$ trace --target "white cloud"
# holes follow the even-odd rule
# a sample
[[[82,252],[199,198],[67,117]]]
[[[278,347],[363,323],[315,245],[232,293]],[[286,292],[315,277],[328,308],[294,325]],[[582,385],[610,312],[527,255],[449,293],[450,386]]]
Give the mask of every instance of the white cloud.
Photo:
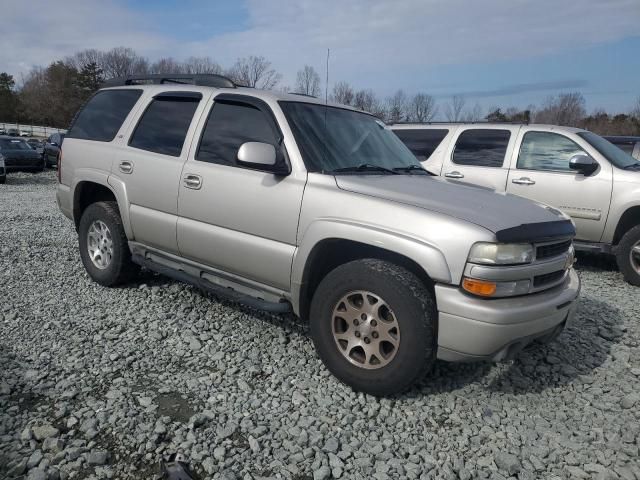
[[[531,1],[519,0],[402,0],[398,1],[368,0],[247,0],[249,18],[243,31],[228,33],[197,41],[175,40],[170,33],[154,33],[144,12],[130,10],[111,0],[71,0],[53,3],[38,0],[27,2],[6,2],[2,9],[2,48],[0,52],[0,69],[15,73],[26,70],[33,65],[43,65],[84,48],[106,49],[120,45],[129,46],[151,57],[163,55],[180,58],[192,55],[209,55],[227,66],[240,55],[263,54],[292,82],[297,69],[307,62],[322,71],[327,48],[331,48],[331,69],[336,78],[346,79],[365,87],[379,84],[375,77],[399,70],[405,76],[444,64],[483,63],[557,53],[640,34],[640,3],[636,0]],[[204,18],[193,5],[193,22],[215,23],[217,18]]]

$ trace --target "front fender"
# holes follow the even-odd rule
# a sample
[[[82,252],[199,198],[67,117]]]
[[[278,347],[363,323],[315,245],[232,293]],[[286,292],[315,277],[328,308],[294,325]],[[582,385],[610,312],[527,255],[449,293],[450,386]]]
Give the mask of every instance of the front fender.
[[[300,296],[305,266],[314,247],[324,240],[335,239],[348,240],[365,244],[384,249],[406,257],[418,264],[435,282],[451,283],[451,276],[449,267],[443,254],[437,247],[421,239],[386,229],[378,225],[356,223],[348,220],[333,218],[324,218],[313,221],[306,230],[295,253],[292,266],[292,286],[291,299],[294,312],[299,314]]]

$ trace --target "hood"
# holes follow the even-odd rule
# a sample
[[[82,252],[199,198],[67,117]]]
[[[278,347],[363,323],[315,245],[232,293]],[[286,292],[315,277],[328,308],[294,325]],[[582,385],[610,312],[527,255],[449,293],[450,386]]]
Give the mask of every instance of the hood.
[[[514,195],[496,193],[492,190],[480,187],[456,184],[439,178],[423,175],[341,175],[335,177],[338,187],[343,190],[413,206],[460,219],[483,227],[494,233],[499,242],[527,242],[540,241],[559,236],[575,236],[575,230],[570,219],[557,209]]]
[[[28,149],[30,150],[22,149],[0,149],[0,154],[7,159],[33,159],[41,157],[36,150]]]

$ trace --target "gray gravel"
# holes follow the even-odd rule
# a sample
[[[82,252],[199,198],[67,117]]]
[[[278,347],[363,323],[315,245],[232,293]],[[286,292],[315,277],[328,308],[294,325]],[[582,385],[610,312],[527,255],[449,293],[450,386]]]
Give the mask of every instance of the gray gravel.
[[[640,289],[627,285],[609,262],[581,256],[582,295],[577,320],[554,344],[524,351],[515,363],[452,365],[440,363],[422,384],[401,397],[380,400],[353,392],[329,375],[316,356],[306,328],[291,317],[262,314],[232,304],[220,303],[191,287],[149,274],[125,288],[105,289],[91,282],[81,266],[73,225],[59,213],[54,201],[55,177],[52,171],[41,174],[9,174],[7,184],[0,186],[0,478],[57,479],[153,478],[160,457],[182,451],[201,477],[221,479],[289,478],[298,480],[339,478],[546,479],[582,478],[640,480],[640,325]]]

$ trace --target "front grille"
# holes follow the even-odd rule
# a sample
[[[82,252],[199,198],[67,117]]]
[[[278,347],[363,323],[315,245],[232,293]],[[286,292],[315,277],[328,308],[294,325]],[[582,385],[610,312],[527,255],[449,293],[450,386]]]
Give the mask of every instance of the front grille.
[[[572,243],[571,239],[558,243],[541,245],[536,248],[536,258],[537,260],[549,258],[557,256],[562,254],[568,251]]]
[[[553,283],[560,280],[565,274],[566,270],[560,270],[558,271],[549,273],[541,275],[535,276],[533,284],[534,284],[534,288],[540,287],[549,284]]]

